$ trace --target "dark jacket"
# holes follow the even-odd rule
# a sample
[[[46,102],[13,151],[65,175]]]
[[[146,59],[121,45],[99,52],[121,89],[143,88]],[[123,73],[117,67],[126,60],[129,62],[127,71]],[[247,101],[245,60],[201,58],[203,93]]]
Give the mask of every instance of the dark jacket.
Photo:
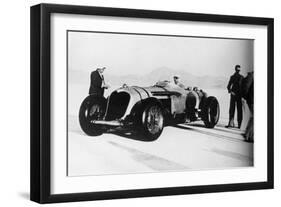
[[[242,97],[247,101],[248,105],[252,105],[254,100],[253,101],[254,91],[254,86],[253,73],[248,73],[248,75],[243,79],[242,86]]]
[[[104,88],[102,88],[103,79],[98,72],[99,71],[93,71],[91,74],[90,81],[90,85],[89,94],[93,94],[99,96],[103,96],[104,92]]]
[[[241,96],[242,85],[243,77],[243,76],[238,73],[234,73],[230,78],[229,82],[227,86],[227,88],[230,94],[232,92],[236,95]]]

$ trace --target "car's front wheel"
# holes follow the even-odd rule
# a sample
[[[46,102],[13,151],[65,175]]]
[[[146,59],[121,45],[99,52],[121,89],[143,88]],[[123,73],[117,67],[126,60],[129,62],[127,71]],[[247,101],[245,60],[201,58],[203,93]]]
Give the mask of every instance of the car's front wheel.
[[[156,140],[161,134],[163,130],[164,126],[164,117],[162,109],[159,105],[155,103],[153,103],[146,105],[143,109],[140,117],[141,119],[140,128],[139,132],[141,136],[145,138],[146,140],[151,141]]]
[[[79,122],[82,129],[87,135],[92,136],[98,136],[102,134],[103,130],[101,126],[93,123],[96,120],[103,118],[105,111],[106,103],[106,99],[103,97],[93,96],[89,96],[85,98],[80,107],[79,114]]]
[[[218,122],[220,114],[220,108],[218,100],[215,97],[211,96],[206,99],[204,104],[202,114],[203,112],[202,120],[203,120],[206,127],[209,128],[214,128],[214,127]]]

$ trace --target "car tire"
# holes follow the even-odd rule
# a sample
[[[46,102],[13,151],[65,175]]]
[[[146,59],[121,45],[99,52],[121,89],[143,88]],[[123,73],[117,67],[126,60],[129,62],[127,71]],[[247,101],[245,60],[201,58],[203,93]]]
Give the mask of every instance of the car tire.
[[[139,135],[144,139],[148,141],[153,141],[157,139],[161,134],[163,130],[164,126],[164,116],[162,108],[156,103],[151,103],[146,105],[143,109],[140,114],[140,118]]]
[[[103,97],[95,96],[89,95],[91,96],[86,97],[82,103],[79,110],[79,120],[80,126],[84,133],[85,133],[90,136],[98,136],[103,134],[103,130],[101,126],[100,125],[96,125],[91,122],[93,120],[101,118],[104,116],[106,105],[106,99]]]
[[[211,96],[204,100],[204,103],[202,113],[202,119],[204,123],[207,128],[214,128],[215,126],[218,122],[220,114],[220,108],[218,100],[215,97]]]

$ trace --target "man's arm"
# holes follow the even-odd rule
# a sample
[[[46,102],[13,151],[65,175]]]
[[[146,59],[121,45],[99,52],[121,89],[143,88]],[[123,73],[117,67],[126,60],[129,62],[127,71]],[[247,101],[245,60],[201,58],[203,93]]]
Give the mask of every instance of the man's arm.
[[[241,75],[239,80],[239,84],[240,90],[242,88],[242,84],[244,79],[244,76]]]
[[[185,89],[185,88],[184,84],[180,83],[179,82],[179,86],[184,89]]]
[[[231,76],[229,81],[227,87],[229,94],[231,91],[231,87],[233,83],[233,81],[232,76]]]

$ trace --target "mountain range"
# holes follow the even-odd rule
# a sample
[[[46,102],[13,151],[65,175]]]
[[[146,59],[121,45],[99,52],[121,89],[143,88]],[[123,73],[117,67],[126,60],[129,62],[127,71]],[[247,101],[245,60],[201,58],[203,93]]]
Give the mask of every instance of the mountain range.
[[[200,88],[226,88],[227,83],[229,78],[221,76],[211,76],[207,75],[203,76],[197,76],[186,71],[182,70],[174,70],[167,67],[159,67],[146,74],[140,75],[128,74],[130,75],[111,75],[108,71],[105,76],[105,80],[111,85],[122,85],[125,83],[129,85],[150,86],[161,80],[168,80],[172,81],[174,75],[180,76],[182,83],[186,86],[193,86],[191,87],[197,86]],[[89,84],[90,80],[90,74],[84,71],[72,70],[68,70],[68,79],[70,85],[72,83],[77,84]]]

